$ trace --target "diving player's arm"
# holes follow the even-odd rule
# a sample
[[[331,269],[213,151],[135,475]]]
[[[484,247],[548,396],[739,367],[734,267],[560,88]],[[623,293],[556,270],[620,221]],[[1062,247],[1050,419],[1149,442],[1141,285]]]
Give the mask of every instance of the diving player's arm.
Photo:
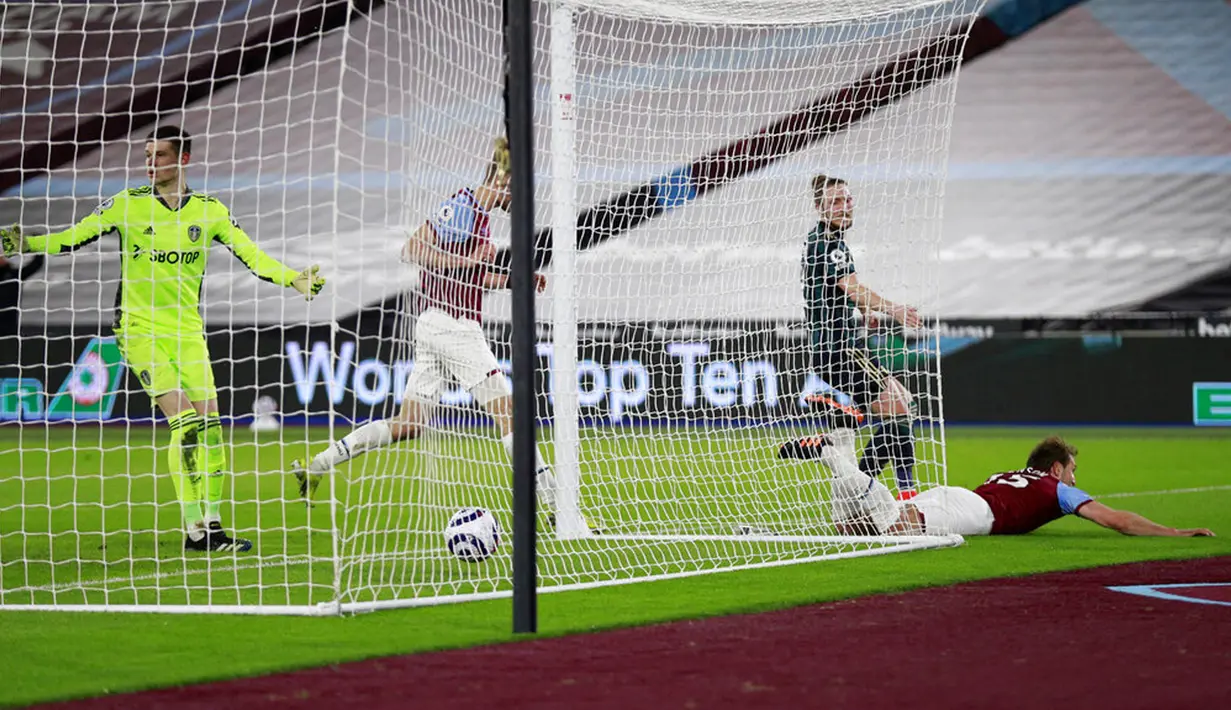
[[[837,283],[854,305],[864,314],[875,312],[885,313],[904,326],[910,328],[917,328],[921,326],[922,322],[917,310],[911,307],[895,303],[879,295],[873,290],[860,282],[857,274],[852,272],[839,279]]]
[[[1194,537],[1213,537],[1215,533],[1205,528],[1189,529],[1178,529],[1156,523],[1141,515],[1127,510],[1117,510],[1091,499],[1076,510],[1076,515],[1118,532],[1124,535],[1139,536]]]

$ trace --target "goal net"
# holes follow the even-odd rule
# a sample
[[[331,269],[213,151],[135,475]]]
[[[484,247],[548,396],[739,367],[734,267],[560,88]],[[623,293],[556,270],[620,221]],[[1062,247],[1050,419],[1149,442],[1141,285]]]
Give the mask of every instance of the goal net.
[[[538,301],[540,454],[555,476],[555,499],[540,505],[539,584],[547,591],[956,544],[954,537],[839,535],[830,472],[818,459],[779,459],[779,445],[823,431],[820,397],[846,404],[854,378],[817,365],[835,334],[804,319],[807,240],[819,221],[811,180],[820,173],[847,181],[855,222],[842,236],[860,281],[890,300],[918,308],[923,327],[902,329],[883,313],[854,314],[842,298],[826,304],[852,339],[909,392],[909,415],[865,418],[860,440],[893,428],[880,478],[893,490],[925,490],[946,480],[936,330],[941,203],[959,57],[968,25],[983,3],[922,0],[581,2],[535,5],[536,251],[548,284]],[[250,551],[185,551],[185,509],[168,454],[173,431],[110,331],[131,225],[68,254],[47,257],[44,273],[23,284],[20,333],[0,382],[0,608],[322,614],[508,595],[511,587],[512,476],[488,387],[460,381],[475,366],[453,348],[428,353],[433,267],[403,250],[409,236],[430,220],[438,253],[447,253],[459,190],[477,199],[504,121],[500,2],[464,0],[440,4],[381,3],[254,73],[158,119],[194,135],[186,183],[220,201],[263,251],[295,270],[319,262],[328,284],[312,303],[255,277],[222,245],[195,247],[209,256],[200,301],[226,451],[220,517],[228,535],[253,542]],[[0,215],[34,235],[64,229],[125,188],[145,185],[146,125],[67,166],[5,192]],[[460,508],[484,507],[504,528],[481,563],[451,554],[445,528]],[[479,330],[499,369],[509,371],[508,291],[486,293]],[[340,441],[346,451],[306,505],[292,470]],[[210,24],[220,37],[266,28],[291,10],[271,1]],[[419,400],[409,373],[431,359],[442,377],[431,403]],[[31,105],[30,122],[85,108],[52,99]],[[200,18],[168,6],[155,27],[193,29]],[[159,77],[136,71],[118,78],[128,91],[157,86]],[[491,210],[491,240],[508,246],[507,215]],[[449,270],[438,288],[461,287],[468,277]],[[403,427],[408,400],[423,417]]]

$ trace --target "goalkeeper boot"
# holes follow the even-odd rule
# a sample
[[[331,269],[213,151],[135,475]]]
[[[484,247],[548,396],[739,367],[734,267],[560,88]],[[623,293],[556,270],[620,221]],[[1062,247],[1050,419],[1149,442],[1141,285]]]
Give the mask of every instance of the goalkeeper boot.
[[[319,486],[324,474],[309,471],[300,460],[296,459],[291,464],[291,473],[295,476],[298,486],[299,495],[304,501],[307,507],[311,508],[315,506],[314,499],[316,491]]]
[[[193,540],[191,536],[186,536],[185,543],[185,550],[196,552],[224,552],[229,551],[246,552],[252,549],[251,541],[240,538],[233,538],[227,534],[218,521],[211,521],[199,540]]]

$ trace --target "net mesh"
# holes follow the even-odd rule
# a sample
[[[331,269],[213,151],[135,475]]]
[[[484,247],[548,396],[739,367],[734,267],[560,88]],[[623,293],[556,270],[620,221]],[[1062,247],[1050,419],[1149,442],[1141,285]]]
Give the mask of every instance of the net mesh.
[[[194,557],[183,552],[183,521],[166,471],[167,430],[107,338],[122,249],[115,237],[47,264],[48,279],[26,290],[22,303],[40,346],[24,345],[19,356],[45,410],[5,427],[6,459],[18,464],[0,474],[0,604],[312,613],[508,593],[512,570],[507,538],[480,564],[458,560],[446,547],[445,524],[461,507],[483,506],[511,532],[510,462],[497,425],[478,405],[473,384],[449,376],[414,437],[341,463],[306,507],[288,471],[369,422],[400,417],[415,363],[425,361],[423,264],[398,262],[404,242],[457,191],[481,185],[494,137],[504,131],[500,3],[468,0],[423,7],[392,2],[160,122],[181,125],[197,136],[188,184],[219,198],[268,254],[295,268],[321,262],[328,286],[311,304],[256,279],[224,250],[214,248],[203,289],[204,313],[230,462],[225,518],[228,529],[255,542],[252,554]],[[776,458],[779,443],[817,432],[822,422],[807,398],[829,386],[813,366],[811,336],[802,322],[805,237],[817,221],[808,183],[818,171],[848,179],[857,208],[847,239],[861,283],[934,319],[941,198],[956,75],[942,78],[851,124],[740,157],[758,169],[703,185],[680,172],[776,124],[785,139],[807,123],[781,122],[810,105],[839,93],[888,62],[961,29],[977,3],[901,2],[577,4],[572,7],[573,213],[592,215],[577,233],[577,258],[543,254],[548,285],[540,301],[541,456],[548,463],[577,461],[559,474],[558,500],[580,511],[593,535],[556,535],[543,515],[539,582],[548,588],[602,584],[900,549],[902,542],[836,536],[828,472],[817,461],[787,462]],[[5,204],[32,233],[65,226],[126,185],[139,185],[145,129],[25,186]],[[867,343],[914,398],[915,480],[921,489],[944,481],[939,376],[932,342],[906,347],[899,329],[873,327]],[[553,223],[551,129],[553,7],[536,5],[536,222]],[[117,395],[104,427],[80,418],[47,427],[56,384],[71,371]],[[487,293],[481,334],[499,369],[508,370],[508,294]],[[577,433],[553,420],[552,371],[576,372]],[[271,395],[283,424],[276,432],[249,431],[253,402]],[[498,208],[491,215],[492,240],[507,246],[508,220]],[[552,336],[576,326],[576,349],[552,349]],[[648,201],[627,198],[648,184],[656,187]],[[232,21],[240,33],[252,17]]]

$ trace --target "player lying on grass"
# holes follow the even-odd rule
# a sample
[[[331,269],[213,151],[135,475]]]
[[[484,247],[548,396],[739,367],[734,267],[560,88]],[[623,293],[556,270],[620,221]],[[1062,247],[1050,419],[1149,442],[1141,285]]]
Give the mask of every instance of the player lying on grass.
[[[896,501],[883,483],[861,471],[855,462],[853,429],[839,429],[824,435],[820,458],[832,472],[833,506],[832,518],[841,534],[861,535],[943,534],[980,535],[1025,534],[1070,513],[1126,535],[1149,536],[1214,536],[1209,529],[1177,529],[1156,523],[1138,514],[1105,506],[1075,486],[1076,449],[1056,435],[1043,440],[1032,450],[1023,469],[994,474],[974,490],[952,486],[940,486],[924,491],[909,501]]]
[[[162,126],[150,134],[145,145],[145,167],[151,185],[126,190],[102,202],[93,213],[68,230],[42,236],[23,237],[18,226],[0,231],[5,255],[21,252],[60,254],[70,253],[109,234],[117,234],[121,248],[121,271],[113,330],[127,366],[166,417],[171,433],[168,465],[186,526],[186,551],[248,551],[250,541],[229,536],[222,525],[221,510],[227,463],[214,381],[200,313],[199,296],[210,247],[215,240],[228,248],[247,268],[263,280],[294,289],[310,300],[324,287],[316,265],[297,273],[259,250],[218,199],[190,190],[183,175],[191,154],[191,135],[176,126]]]
[[[812,366],[833,388],[850,396],[854,405],[845,414],[861,422],[867,414],[879,420],[858,464],[868,476],[879,476],[889,461],[893,460],[900,495],[907,499],[915,491],[912,396],[903,384],[882,368],[868,349],[857,311],[869,318],[875,313],[884,313],[908,328],[920,327],[920,317],[914,308],[891,302],[860,282],[844,236],[853,224],[853,201],[845,180],[818,174],[812,181],[813,202],[820,219],[807,238],[803,262],[803,286],[806,318],[810,338]],[[812,458],[817,439],[810,437],[784,444],[779,451],[783,458]],[[845,410],[824,395],[813,398],[833,411]]]
[[[509,456],[513,451],[511,387],[484,336],[480,323],[485,290],[509,288],[509,276],[492,269],[497,252],[489,236],[489,215],[492,208],[508,209],[511,204],[508,139],[498,138],[484,178],[478,187],[461,189],[439,206],[435,216],[416,229],[403,248],[402,259],[421,266],[421,312],[415,330],[415,358],[399,414],[394,419],[367,422],[314,456],[305,468],[298,460],[291,465],[302,496],[310,503],[322,477],[340,464],[369,451],[421,435],[441,395],[446,376],[455,379],[493,419]],[[555,511],[555,476],[536,451],[536,483],[540,502],[547,511]],[[543,275],[535,274],[537,292],[542,292],[547,282]]]

